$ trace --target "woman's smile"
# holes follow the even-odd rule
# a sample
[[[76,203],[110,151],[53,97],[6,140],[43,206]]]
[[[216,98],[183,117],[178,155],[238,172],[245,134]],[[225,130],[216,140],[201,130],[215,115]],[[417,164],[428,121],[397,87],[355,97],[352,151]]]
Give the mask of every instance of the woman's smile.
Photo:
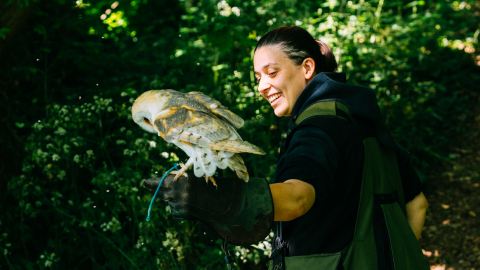
[[[268,100],[272,106],[273,106],[278,103],[279,99],[281,98],[281,94],[280,93],[276,93],[268,97]]]

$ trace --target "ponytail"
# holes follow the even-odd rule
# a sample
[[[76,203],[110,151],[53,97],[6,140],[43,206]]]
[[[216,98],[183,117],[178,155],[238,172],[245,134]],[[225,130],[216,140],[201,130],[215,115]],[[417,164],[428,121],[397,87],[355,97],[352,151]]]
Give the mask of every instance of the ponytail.
[[[322,72],[334,72],[336,71],[338,66],[334,55],[331,49],[327,44],[320,40],[314,40],[319,44],[321,53],[323,57],[323,67],[321,68]]]

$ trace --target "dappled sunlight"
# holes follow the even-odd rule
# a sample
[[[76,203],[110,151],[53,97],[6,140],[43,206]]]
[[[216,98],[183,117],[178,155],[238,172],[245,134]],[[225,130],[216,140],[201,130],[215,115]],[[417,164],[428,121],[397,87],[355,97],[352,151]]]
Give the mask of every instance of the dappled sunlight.
[[[106,19],[102,19],[104,23],[108,25],[109,26],[108,30],[115,28],[121,27],[126,28],[128,25],[128,23],[123,11],[119,11],[111,13],[111,9],[107,9],[106,15],[110,14],[110,16]],[[104,16],[105,14],[101,15]]]

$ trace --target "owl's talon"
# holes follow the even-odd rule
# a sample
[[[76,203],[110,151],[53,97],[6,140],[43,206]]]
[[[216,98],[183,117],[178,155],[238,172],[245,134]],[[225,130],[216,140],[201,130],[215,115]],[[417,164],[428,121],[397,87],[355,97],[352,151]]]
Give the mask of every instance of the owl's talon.
[[[204,176],[208,185],[208,181],[211,181],[216,188],[218,189],[218,187],[214,178],[210,176],[206,176],[206,175]]]
[[[175,174],[176,176],[174,178],[175,181],[178,180],[179,177],[183,176],[187,178],[188,181],[188,174],[184,172],[184,173],[179,172],[181,171],[173,171],[169,174]]]
[[[178,166],[182,167],[177,171],[171,171],[170,174],[172,174],[177,175],[174,178],[175,182],[179,177],[183,176],[187,178],[188,180],[188,175],[185,171],[189,168],[188,167],[181,163],[179,163]]]

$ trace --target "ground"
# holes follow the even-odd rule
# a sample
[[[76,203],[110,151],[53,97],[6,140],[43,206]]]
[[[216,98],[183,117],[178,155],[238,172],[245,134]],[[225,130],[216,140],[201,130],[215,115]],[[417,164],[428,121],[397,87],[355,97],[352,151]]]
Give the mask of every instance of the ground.
[[[439,181],[439,189],[428,196],[429,205],[429,209],[426,220],[420,243],[433,269],[437,270],[446,269],[444,270],[480,269],[480,188],[480,184],[465,180],[444,178]]]
[[[424,253],[427,257],[432,269],[439,270],[461,270],[480,269],[480,164],[480,115],[469,127],[479,131],[472,136],[467,149],[454,149],[457,159],[457,165],[445,172],[439,172],[437,176],[429,179],[425,189],[425,193],[429,203],[429,207],[420,243]]]

